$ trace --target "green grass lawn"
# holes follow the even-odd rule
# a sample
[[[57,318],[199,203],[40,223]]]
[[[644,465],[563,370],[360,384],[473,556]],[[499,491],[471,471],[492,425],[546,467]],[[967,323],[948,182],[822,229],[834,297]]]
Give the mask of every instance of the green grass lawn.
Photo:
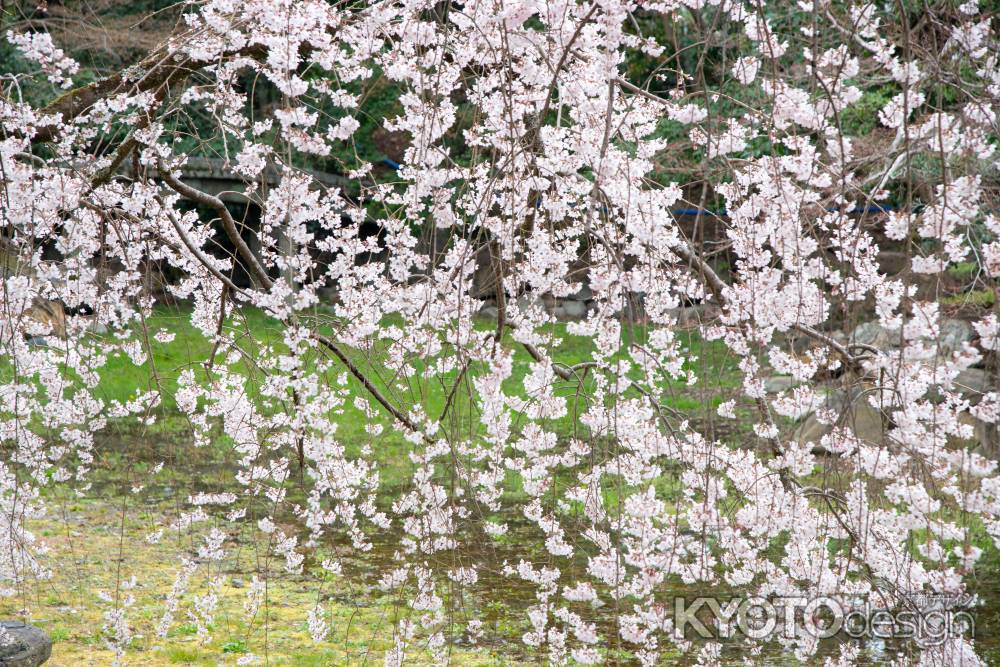
[[[137,391],[159,391],[162,399],[156,414],[157,423],[140,430],[153,433],[186,429],[186,422],[176,410],[175,393],[179,374],[189,368],[201,382],[207,381],[206,362],[214,352],[211,342],[190,323],[190,311],[183,307],[160,307],[140,326],[135,326],[135,334],[148,348],[148,362],[139,366],[123,355],[111,355],[99,372],[101,380],[94,394],[106,402],[124,402],[134,398]],[[384,363],[386,348],[385,341],[374,341],[370,350],[348,350],[349,356],[385,395],[403,408],[418,404],[427,415],[440,416],[448,396],[454,392],[451,409],[453,417],[442,425],[466,436],[472,432],[482,432],[475,406],[470,403],[468,383],[484,369],[472,366],[457,391],[454,386],[458,371],[421,378],[427,365],[422,359],[411,360],[417,372],[413,378],[396,377]],[[740,383],[734,359],[722,343],[703,341],[696,333],[680,332],[679,339],[689,358],[688,365],[700,378],[695,387],[678,380],[660,387],[663,404],[695,422],[715,422],[714,408]],[[372,400],[386,429],[376,440],[364,430],[368,418],[354,404],[354,397],[369,398],[360,381],[348,376],[348,393],[341,412],[335,418],[338,439],[352,452],[367,444],[375,448],[381,463],[390,465],[383,470],[383,481],[389,486],[397,486],[408,475],[396,465],[398,461],[408,470],[405,453],[410,445],[393,429],[389,415]],[[224,328],[240,347],[252,355],[266,347],[283,354],[283,325],[256,309],[244,308],[229,317]],[[593,382],[588,375],[578,388],[575,383],[558,380],[554,391],[568,399],[569,411],[566,416],[545,424],[561,438],[589,437],[578,416],[587,409]],[[553,355],[556,362],[570,366],[592,359],[594,348],[592,340],[568,333],[565,323],[556,323],[550,333],[561,341]],[[512,376],[503,385],[508,394],[523,395],[523,383],[534,359],[507,333],[501,344],[514,352]],[[234,367],[247,378],[244,389],[252,400],[259,402],[258,388],[263,374],[250,363],[242,361]],[[325,334],[335,336],[333,317],[318,314],[314,323]],[[333,388],[338,375],[344,374],[344,367],[336,359],[324,379]],[[646,330],[636,324],[628,334],[641,343],[645,340]],[[173,333],[174,339],[165,343],[155,339],[159,332]],[[496,324],[484,319],[476,327],[491,331]],[[316,357],[308,359],[307,366],[315,369]],[[124,459],[119,455],[111,463],[119,466]],[[136,437],[133,427],[128,427],[132,438]],[[217,442],[224,449],[225,437]],[[632,389],[627,395],[638,396]]]
[[[182,370],[191,368],[202,381],[206,376],[204,365],[212,353],[212,344],[190,322],[190,312],[187,308],[160,306],[144,322],[146,333],[138,325],[134,331],[149,347],[152,361],[139,367],[122,355],[111,357],[101,371],[101,381],[97,395],[106,400],[124,401],[132,397],[137,389],[164,391],[163,408],[168,411],[176,407],[173,398],[177,377]],[[732,389],[739,381],[735,360],[722,343],[702,341],[696,332],[680,332],[680,344],[691,354],[689,365],[714,394],[721,389]],[[268,345],[278,352],[287,352],[282,340],[283,324],[254,308],[241,308],[236,315],[228,317],[224,328],[245,349],[253,353]],[[569,334],[565,323],[556,323],[550,333],[562,341],[554,354],[555,362],[569,366],[590,360],[594,351],[593,342],[585,337]],[[433,378],[419,395],[429,415],[438,415],[457,373],[453,372],[445,376]],[[533,360],[526,350],[515,342],[508,330],[502,342],[503,347],[514,350],[513,373],[504,387],[509,391],[516,391],[520,386]],[[664,388],[668,395],[667,404],[678,410],[689,411],[705,407],[697,392],[680,381]],[[370,372],[377,386],[383,390],[393,390],[387,369],[378,365],[380,350],[364,352],[351,350],[352,360]],[[335,336],[333,318],[320,315],[314,319],[321,332]],[[630,334],[639,344],[646,340],[646,329],[640,325],[632,325]],[[153,336],[162,330],[176,335],[170,343],[160,343]],[[492,330],[496,324],[484,318],[476,327],[482,330]],[[358,395],[365,393],[359,383],[351,378],[351,392]],[[419,373],[424,368],[418,359],[413,362]],[[244,373],[252,377],[252,369],[243,363]]]

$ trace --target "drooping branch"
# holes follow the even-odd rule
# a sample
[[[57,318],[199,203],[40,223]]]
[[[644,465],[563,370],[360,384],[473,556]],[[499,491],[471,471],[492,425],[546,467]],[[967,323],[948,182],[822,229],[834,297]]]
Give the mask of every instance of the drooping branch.
[[[683,242],[671,250],[687,263],[704,283],[723,307],[729,306],[729,300],[726,294],[728,287],[709,264],[702,259],[690,246]],[[819,342],[835,351],[852,370],[859,370],[865,357],[851,354],[850,349],[827,335],[807,325],[793,324],[791,328],[800,333]],[[873,351],[878,351],[866,345],[855,345],[861,349]]]
[[[268,290],[272,287],[273,282],[265,269],[260,263],[240,234],[235,221],[222,200],[205,192],[196,189],[182,182],[166,168],[161,165],[159,176],[174,190],[183,196],[196,202],[209,207],[216,211],[218,215],[229,240],[233,243],[240,257],[264,289]]]
[[[267,272],[239,234],[236,224],[224,203],[217,197],[196,189],[182,182],[167,169],[161,168],[160,175],[171,188],[183,196],[214,209],[218,213],[225,232],[264,290],[270,290],[274,284]],[[398,421],[414,432],[420,432],[420,428],[406,415],[389,400],[374,383],[350,358],[342,347],[334,340],[316,331],[312,331],[311,336],[324,347],[334,354],[355,378],[362,383],[366,391]],[[285,325],[294,325],[298,323],[297,318],[293,314],[282,320]],[[199,252],[196,255],[203,264],[207,261]]]

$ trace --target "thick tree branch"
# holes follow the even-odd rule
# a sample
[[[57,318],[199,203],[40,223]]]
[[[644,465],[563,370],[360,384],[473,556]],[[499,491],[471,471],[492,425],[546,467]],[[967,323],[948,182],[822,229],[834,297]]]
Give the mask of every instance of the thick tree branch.
[[[182,52],[169,53],[161,48],[135,64],[98,81],[71,90],[57,98],[40,110],[40,115],[57,115],[63,122],[38,128],[31,140],[32,144],[48,143],[57,139],[61,127],[90,110],[100,101],[114,95],[127,92],[134,95],[156,90],[161,91],[173,84],[182,81],[195,72],[217,63],[217,60],[203,60],[195,59]],[[267,54],[265,49],[258,44],[229,55],[236,55],[257,58],[265,58]]]
[[[214,196],[194,188],[182,182],[161,164],[159,171],[159,175],[170,187],[183,196],[211,208],[217,212],[223,225],[224,230],[241,258],[264,289],[270,289],[274,283],[264,268],[242,238],[235,222],[223,201]]]

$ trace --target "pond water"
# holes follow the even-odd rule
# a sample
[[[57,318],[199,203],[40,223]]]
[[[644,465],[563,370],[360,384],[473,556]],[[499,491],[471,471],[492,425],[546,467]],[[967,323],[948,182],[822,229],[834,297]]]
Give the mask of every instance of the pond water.
[[[440,553],[429,559],[441,573],[452,567],[475,564],[480,579],[454,604],[459,620],[470,608],[484,624],[484,636],[479,644],[489,646],[512,664],[538,661],[527,654],[519,638],[528,628],[526,609],[536,602],[534,585],[503,573],[504,562],[515,564],[523,558],[541,566],[551,558],[542,551],[532,552],[524,545],[539,545],[537,529],[518,514],[505,517],[510,532],[498,541],[463,540],[460,549]],[[365,607],[386,602],[377,584],[383,573],[399,564],[396,558],[403,535],[395,530],[370,535],[374,548],[364,554],[353,549],[345,536],[328,545],[344,566],[344,585],[329,597],[346,606]],[[151,506],[175,505],[197,491],[216,492],[235,489],[231,480],[232,467],[209,456],[177,460],[171,483],[147,485],[143,492],[143,502]],[[1000,568],[981,572],[971,591],[979,596],[980,604],[971,610],[978,652],[990,664],[1000,664]],[[821,656],[836,656],[842,641],[858,641],[864,665],[888,664],[897,653],[912,648],[903,643],[876,639],[854,640],[841,635],[823,642],[818,656],[809,664],[821,664]],[[597,607],[575,604],[574,611],[598,626],[600,636],[617,642],[616,610],[609,604]],[[676,585],[661,590],[662,602],[670,607],[677,596],[690,600],[700,597],[739,594],[701,587]],[[758,662],[770,666],[799,665],[792,654],[775,642],[765,644]],[[99,475],[89,495],[106,499],[118,497],[125,488],[121,480]],[[738,638],[722,641],[724,661],[739,664],[746,648]],[[580,574],[587,564],[582,558],[568,566],[561,559],[558,565],[568,575]],[[638,664],[623,650],[614,650],[607,664]],[[664,664],[689,665],[696,661],[690,654],[678,657],[664,655]],[[286,526],[295,523],[291,515],[279,517]],[[455,637],[458,644],[465,643],[464,637]]]
[[[501,573],[503,560],[514,562],[525,556],[523,551],[504,544],[494,545],[479,544],[464,546],[457,556],[461,562],[478,564],[480,578],[474,595],[481,601],[502,597],[502,603],[485,604],[482,619],[489,629],[484,643],[500,648],[513,659],[531,660],[521,647],[519,636],[528,628],[525,610],[536,602],[534,586]],[[981,601],[970,610],[977,651],[990,664],[1000,664],[1000,573],[993,573],[993,578],[977,581],[975,591]],[[861,651],[861,665],[887,665],[900,653],[911,654],[914,646],[905,642],[873,638],[858,641],[841,635],[822,641],[817,656],[810,660],[810,664],[821,664],[823,657],[837,657],[842,642],[856,642]],[[392,566],[399,543],[399,535],[383,535],[376,539],[371,553],[352,560],[345,572],[361,580],[374,577],[381,568]],[[662,591],[663,600],[669,606],[677,596],[690,601],[703,596],[732,600],[740,594],[692,586],[675,585]],[[578,605],[574,609],[587,621],[596,623],[603,638],[617,637],[615,609],[609,605],[581,610]],[[803,664],[778,643],[772,641],[764,645],[759,664],[771,667]],[[747,649],[739,637],[721,641],[723,661],[735,665],[741,663]],[[663,664],[692,665],[697,662],[693,653],[683,656],[665,657]],[[512,542],[516,542],[517,532],[530,530],[528,525],[510,520]],[[633,665],[639,662],[621,655],[605,664]],[[445,566],[457,555],[450,553],[441,557]],[[689,634],[696,644],[701,640]],[[703,614],[698,615],[710,626]]]

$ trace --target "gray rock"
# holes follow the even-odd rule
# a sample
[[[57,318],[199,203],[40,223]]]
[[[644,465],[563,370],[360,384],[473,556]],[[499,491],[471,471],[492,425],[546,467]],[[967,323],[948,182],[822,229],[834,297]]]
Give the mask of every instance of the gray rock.
[[[545,301],[532,293],[528,292],[517,297],[516,302],[516,307],[521,313],[525,313],[532,308],[540,308],[547,311],[548,309],[546,306]]]
[[[480,309],[478,313],[478,316],[494,320],[498,317],[499,313],[497,306],[493,305],[487,305]]]
[[[1000,429],[997,424],[984,422],[967,413],[963,413],[960,417],[962,424],[973,426],[973,433],[970,439],[964,440],[952,437],[949,438],[949,446],[953,448],[971,449],[975,453],[995,461],[1000,461]]]
[[[825,347],[826,344],[812,337],[802,334],[792,334],[779,337],[776,342],[783,350],[792,352],[797,355],[801,355],[806,353],[813,349]],[[828,332],[824,331],[823,333],[838,343],[845,346],[848,344],[848,336],[844,332],[837,330]]]
[[[984,394],[995,389],[996,381],[991,372],[978,368],[969,368],[960,372],[954,381],[951,391],[958,394],[973,405],[978,404]],[[943,398],[940,387],[934,386],[928,392],[928,398],[938,404]]]
[[[580,290],[566,298],[570,300],[584,302],[593,299],[593,292],[587,283],[583,283]]]
[[[492,244],[486,243],[476,252],[476,268],[473,275],[473,281],[471,295],[475,298],[495,297],[497,292],[497,279],[501,272],[501,268],[492,251]]]
[[[895,337],[879,323],[874,321],[859,324],[853,331],[849,339],[850,344],[867,345],[880,349],[886,349],[892,347],[893,343],[898,341],[898,337]]]
[[[587,313],[587,306],[585,301],[573,300],[564,300],[560,303],[559,308],[561,315],[556,315],[573,320],[579,320],[585,318]]]
[[[64,305],[59,301],[48,300],[37,296],[32,302],[31,306],[24,311],[25,316],[45,328],[45,334],[60,338],[66,338],[66,315]]]
[[[0,646],[0,667],[36,667],[47,661],[51,654],[52,642],[46,633],[37,628],[18,621],[1,621],[0,625],[13,641],[5,645]]]
[[[848,335],[844,332],[840,330],[836,330],[828,333],[829,337],[838,343],[842,345],[846,345],[849,343],[849,339]]]
[[[939,354],[943,357],[950,357],[952,353],[961,349],[964,343],[968,343],[974,341],[974,332],[970,324],[962,320],[952,319],[947,319],[942,322],[940,326],[940,332],[937,342],[939,346]]]
[[[956,390],[960,392],[963,397],[970,401],[974,405],[978,403],[982,396],[984,394],[995,389],[997,385],[997,380],[993,374],[983,369],[975,368],[969,368],[960,372],[956,378],[954,384]]]
[[[770,394],[776,394],[794,387],[800,383],[790,376],[773,376],[766,379],[764,383],[765,391]]]
[[[714,305],[700,304],[672,309],[669,312],[676,317],[678,321],[678,325],[682,327],[692,327],[709,322],[717,318],[720,312],[718,307]]]
[[[989,423],[976,419],[974,426],[975,427],[974,438],[978,445],[974,451],[979,454],[987,458],[994,460],[1000,460],[1000,429],[996,423]]]
[[[964,343],[974,341],[974,332],[971,326],[965,321],[954,319],[947,319],[941,322],[938,339],[928,342],[937,346],[937,353],[940,358],[950,357],[952,353],[961,349]],[[900,341],[899,331],[891,332],[886,329],[877,321],[870,321],[858,325],[853,331],[849,339],[849,343],[871,346],[890,353],[897,348]]]
[[[88,332],[97,335],[104,335],[108,333],[108,327],[104,323],[99,321],[95,318],[91,318],[88,324],[87,329]]]
[[[320,302],[313,306],[317,314],[329,316],[337,316],[337,310],[335,304]]]
[[[882,414],[868,403],[867,394],[855,393],[853,399],[849,400],[847,392],[843,390],[833,389],[827,392],[823,409],[832,410],[837,414],[835,425],[851,429],[858,438],[867,442],[876,443],[881,441],[884,433]],[[822,437],[830,432],[832,427],[819,421],[814,413],[810,413],[803,421],[795,433],[796,440],[801,443],[811,442],[818,446]]]

